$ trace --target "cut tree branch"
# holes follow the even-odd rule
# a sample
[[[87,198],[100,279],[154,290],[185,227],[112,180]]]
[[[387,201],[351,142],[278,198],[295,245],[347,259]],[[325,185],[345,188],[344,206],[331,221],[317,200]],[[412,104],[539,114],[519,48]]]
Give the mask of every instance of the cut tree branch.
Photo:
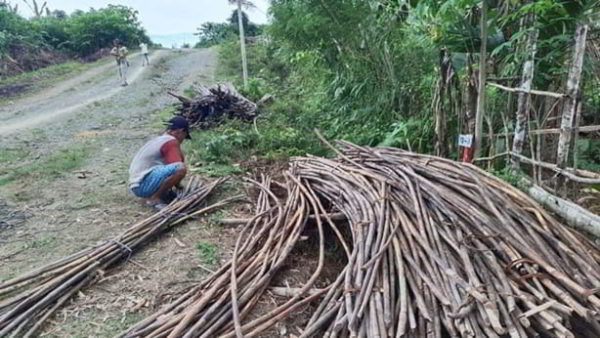
[[[515,92],[530,93],[528,94],[547,96],[558,98],[563,98],[568,96],[565,94],[550,92],[546,91],[534,90],[533,89],[528,91],[521,88],[513,88],[494,83],[487,82],[489,83],[486,84],[509,92]]]
[[[532,185],[526,190],[530,197],[554,212],[567,221],[568,224],[573,227],[591,234],[597,237],[600,237],[600,216],[597,215],[574,203],[551,194],[546,191],[542,188],[536,185]]]
[[[596,132],[600,131],[600,125],[590,125],[592,126],[587,126],[572,128],[573,132],[583,133],[587,133]],[[556,134],[560,134],[561,130],[560,128],[551,128],[547,129],[530,130],[531,135],[541,135]],[[510,136],[515,134],[513,132],[506,133],[496,134],[495,137]],[[484,134],[485,138],[489,134]]]
[[[600,175],[589,171],[580,170],[571,168],[567,168],[561,169],[555,164],[533,160],[525,156],[521,155],[511,152],[510,155],[518,157],[521,161],[532,165],[536,165],[553,171],[567,178],[572,181],[580,183],[591,184],[600,184]],[[586,177],[580,177],[582,176],[588,176]]]

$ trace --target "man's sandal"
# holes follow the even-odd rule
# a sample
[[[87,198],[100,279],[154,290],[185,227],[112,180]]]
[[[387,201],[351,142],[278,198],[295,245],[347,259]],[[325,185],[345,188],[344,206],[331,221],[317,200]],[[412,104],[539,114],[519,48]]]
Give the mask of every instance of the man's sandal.
[[[147,201],[146,204],[146,206],[153,208],[158,211],[160,211],[168,206],[168,205],[160,201]]]

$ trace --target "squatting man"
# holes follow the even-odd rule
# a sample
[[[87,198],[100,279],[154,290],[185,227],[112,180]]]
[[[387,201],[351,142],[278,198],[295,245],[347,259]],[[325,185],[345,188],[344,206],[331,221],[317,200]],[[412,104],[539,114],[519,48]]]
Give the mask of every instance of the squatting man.
[[[135,196],[146,199],[146,204],[158,210],[162,209],[176,197],[174,189],[182,189],[180,184],[187,172],[187,167],[184,162],[184,156],[180,145],[187,139],[191,139],[189,132],[189,125],[185,117],[177,116],[167,122],[166,131],[161,135],[150,140],[137,152],[132,161],[129,170],[129,188]]]

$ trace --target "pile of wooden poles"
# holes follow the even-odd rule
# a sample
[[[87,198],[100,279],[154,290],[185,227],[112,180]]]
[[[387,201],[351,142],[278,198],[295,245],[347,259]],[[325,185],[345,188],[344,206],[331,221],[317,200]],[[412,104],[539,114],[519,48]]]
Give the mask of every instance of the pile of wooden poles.
[[[474,166],[389,148],[366,148],[340,142],[337,160],[312,157],[294,159],[283,183],[266,178],[254,183],[261,191],[256,202],[256,215],[241,228],[231,261],[178,299],[123,333],[121,337],[229,337],[258,336],[307,305],[312,314],[298,335],[304,337],[600,337],[600,299],[596,294],[600,286],[600,251],[587,239],[555,219],[520,191]],[[266,291],[308,226],[316,228],[319,255],[315,270],[291,298],[266,312],[257,313],[256,304],[269,295]],[[340,267],[338,277],[326,287],[315,289],[321,283],[326,241],[337,241],[347,257]],[[344,213],[345,221],[333,220],[328,216],[333,212]],[[326,238],[325,233],[336,234]]]
[[[232,260],[226,264],[204,281],[158,312],[137,324],[121,336],[136,337],[216,337],[229,332],[229,336],[235,336],[235,331],[240,332],[241,319],[246,317],[253,309],[275,275],[283,266],[287,257],[300,237],[314,197],[309,200],[299,184],[293,183],[287,187],[288,200],[285,204],[274,194],[271,179],[264,176],[260,182],[251,181],[260,190],[256,204],[256,216],[247,222],[239,232]],[[244,327],[244,333],[259,332],[269,327],[318,295],[305,299],[299,294],[284,305],[253,321]],[[313,281],[319,276],[317,271],[311,280]],[[313,283],[309,282],[306,286],[307,291]],[[324,238],[320,238],[322,246]]]
[[[231,84],[220,84],[210,87],[195,87],[195,96],[191,98],[168,92],[172,96],[178,99],[180,103],[177,107],[177,114],[186,118],[192,127],[203,129],[207,129],[222,123],[227,119],[238,119],[244,121],[250,122],[256,117],[257,105],[240,94],[236,90]]]
[[[0,337],[33,337],[40,327],[55,311],[76,294],[83,287],[95,283],[106,270],[127,259],[143,245],[164,231],[184,222],[184,221],[220,207],[239,197],[230,198],[209,206],[205,206],[205,200],[225,179],[219,179],[207,184],[202,184],[198,178],[192,178],[180,196],[167,207],[148,218],[132,226],[120,235],[114,238],[17,277],[0,283]]]

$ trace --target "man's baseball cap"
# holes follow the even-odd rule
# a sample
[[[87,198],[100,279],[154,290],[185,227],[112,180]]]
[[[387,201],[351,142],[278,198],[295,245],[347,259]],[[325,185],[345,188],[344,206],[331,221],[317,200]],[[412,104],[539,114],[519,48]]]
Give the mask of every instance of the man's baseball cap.
[[[191,137],[189,131],[189,124],[186,118],[181,116],[175,116],[165,123],[167,127],[168,130],[172,130],[183,129],[186,133],[186,139],[191,139]]]

